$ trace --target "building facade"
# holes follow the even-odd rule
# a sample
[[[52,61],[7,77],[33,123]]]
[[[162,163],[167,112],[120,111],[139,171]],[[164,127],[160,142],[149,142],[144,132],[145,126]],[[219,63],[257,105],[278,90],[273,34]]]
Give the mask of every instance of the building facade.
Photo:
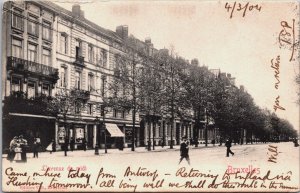
[[[115,54],[122,52],[120,44],[122,40],[116,33],[102,28],[84,18],[84,14],[79,5],[73,6],[72,12],[64,9],[50,2],[17,1],[4,3],[3,36],[3,64],[2,68],[3,76],[2,99],[17,92],[25,93],[27,99],[43,95],[55,97],[57,93],[74,90],[86,99],[86,105],[76,112],[76,104],[74,104],[74,113],[68,113],[66,121],[59,117],[44,116],[36,114],[9,112],[8,124],[4,124],[7,136],[6,144],[15,135],[23,134],[29,139],[40,137],[43,145],[49,144],[53,139],[58,144],[62,143],[67,135],[68,140],[75,139],[75,148],[81,146],[84,140],[88,148],[94,148],[99,141],[99,147],[103,146],[104,140],[102,140],[105,134],[102,130],[101,123],[106,115],[105,123],[112,123],[112,127],[120,129],[119,133],[114,133],[115,137],[108,133],[108,147],[114,147],[116,139],[122,138],[126,145],[129,141],[129,137],[132,121],[130,112],[109,109],[104,116],[100,108],[103,96],[108,94],[105,90],[105,84],[111,80],[114,74],[114,58]],[[139,126],[139,119],[135,125]],[[11,124],[17,122],[23,124]],[[128,134],[125,138],[124,133]]]
[[[107,148],[113,148],[123,143],[125,147],[132,146],[132,112],[118,109],[108,109],[101,106],[106,95],[110,95],[106,85],[113,80],[118,55],[125,54],[124,42],[128,37],[128,26],[119,26],[113,31],[103,28],[86,19],[79,5],[74,5],[71,12],[51,2],[41,1],[11,1],[4,4],[2,40],[2,97],[4,101],[7,97],[21,93],[28,100],[42,96],[50,96],[54,97],[63,92],[68,92],[81,97],[85,104],[83,108],[79,108],[75,102],[65,117],[63,115],[53,116],[29,111],[25,109],[9,111],[3,119],[4,148],[8,146],[10,140],[16,135],[24,135],[30,144],[35,136],[41,138],[42,146],[46,147],[53,139],[58,146],[66,141],[75,140],[75,149],[79,149],[86,145],[87,148],[104,147],[106,140]],[[174,144],[179,144],[182,137],[193,138],[195,132],[199,132],[199,137],[203,136],[202,131],[194,131],[194,120],[184,120],[176,119],[172,124],[169,117],[159,117],[158,121],[148,121],[142,113],[137,113],[135,125],[136,135],[136,146],[145,146],[151,141],[152,145],[169,145],[172,137]],[[153,46],[151,39],[147,38],[145,42],[139,40],[135,41],[146,49],[150,54],[158,51]],[[171,138],[171,124],[175,129]],[[102,126],[105,121],[107,132]],[[212,133],[210,138],[215,138],[216,134]]]

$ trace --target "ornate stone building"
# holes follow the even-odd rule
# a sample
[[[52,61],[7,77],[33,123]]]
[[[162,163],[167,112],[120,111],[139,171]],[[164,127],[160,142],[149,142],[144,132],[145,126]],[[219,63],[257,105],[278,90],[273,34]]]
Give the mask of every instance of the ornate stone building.
[[[84,140],[89,148],[94,148],[97,142],[103,147],[105,133],[101,126],[103,119],[103,111],[101,114],[101,106],[103,95],[107,95],[105,85],[114,77],[115,54],[122,52],[121,44],[123,36],[129,35],[126,26],[118,27],[116,32],[105,29],[85,19],[84,14],[79,5],[74,5],[71,12],[62,8],[51,2],[39,1],[16,1],[4,3],[4,8],[2,41],[3,45],[2,70],[3,83],[2,88],[2,99],[15,93],[24,93],[27,99],[34,98],[42,95],[54,96],[58,93],[74,90],[88,103],[82,108],[77,108],[75,103],[73,107],[74,114],[68,113],[66,121],[60,116],[56,117],[46,116],[37,113],[17,112],[9,112],[4,123],[4,133],[7,138],[4,145],[15,135],[23,134],[29,141],[34,137],[40,137],[44,146],[54,139],[57,144],[62,143],[65,137],[74,138],[79,149]],[[107,142],[109,147],[115,147],[115,139],[122,138],[126,146],[129,142],[132,121],[130,112],[109,109],[105,114],[105,123],[111,123],[107,125],[108,134]],[[135,125],[139,125],[138,118]]]
[[[107,109],[102,107],[104,97],[110,94],[107,90],[107,84],[113,80],[118,55],[126,53],[123,46],[128,36],[128,26],[118,26],[115,31],[105,29],[86,19],[79,5],[74,5],[71,12],[51,2],[43,1],[13,1],[4,3],[2,41],[2,99],[18,94],[23,94],[27,102],[42,96],[56,96],[60,93],[67,92],[80,97],[85,103],[84,108],[79,107],[75,102],[65,117],[61,114],[57,116],[53,116],[43,113],[43,108],[33,104],[33,108],[27,108],[29,104],[23,106],[18,104],[19,108],[9,108],[3,118],[3,131],[4,139],[3,144],[4,148],[8,146],[10,140],[16,135],[23,135],[31,143],[34,137],[40,138],[44,148],[53,140],[58,144],[75,139],[75,148],[80,149],[85,142],[88,148],[94,148],[98,144],[102,149],[106,140],[108,147],[116,147],[118,143],[124,143],[126,148],[132,145],[132,112],[118,109]],[[193,139],[194,133],[194,120],[181,120],[176,118],[174,123],[170,123],[170,117],[164,115],[160,117],[154,129],[154,123],[145,120],[145,115],[141,112],[136,115],[136,146],[146,146],[149,140],[156,145],[169,145],[171,141],[171,124],[174,124],[173,144],[179,144],[183,135]],[[158,51],[153,45],[148,37],[144,42],[137,39],[135,43],[144,48],[150,55]],[[107,133],[102,126],[104,121],[106,123]],[[208,134],[212,138],[216,137],[215,133]]]

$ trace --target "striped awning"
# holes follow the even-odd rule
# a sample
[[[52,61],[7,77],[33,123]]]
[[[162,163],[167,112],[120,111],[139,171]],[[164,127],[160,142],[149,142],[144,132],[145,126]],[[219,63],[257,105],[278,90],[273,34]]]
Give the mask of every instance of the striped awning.
[[[111,136],[112,137],[124,137],[124,133],[120,130],[116,124],[106,123],[105,126],[106,124],[106,129],[107,129]]]

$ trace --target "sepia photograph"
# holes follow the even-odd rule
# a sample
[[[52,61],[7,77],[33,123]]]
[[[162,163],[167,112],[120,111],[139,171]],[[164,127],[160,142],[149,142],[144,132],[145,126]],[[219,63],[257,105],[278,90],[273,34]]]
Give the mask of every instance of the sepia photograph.
[[[297,0],[283,1],[252,1],[158,0],[154,1],[80,0],[31,1],[15,0],[2,2],[1,48],[2,144],[2,192],[300,192],[299,140],[300,112],[300,53],[299,49],[300,25],[300,4]]]

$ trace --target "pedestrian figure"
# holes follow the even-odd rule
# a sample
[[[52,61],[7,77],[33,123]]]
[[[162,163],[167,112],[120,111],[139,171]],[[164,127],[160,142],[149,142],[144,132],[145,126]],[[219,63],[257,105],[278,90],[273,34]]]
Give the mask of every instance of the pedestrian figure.
[[[179,163],[179,165],[184,158],[185,158],[190,166],[189,151],[189,143],[188,143],[186,138],[183,138],[183,141],[180,146],[180,154],[181,158],[180,158]]]
[[[149,140],[148,139],[147,146],[148,151],[152,150],[151,149],[151,141]]]
[[[70,143],[70,148],[72,152],[73,152],[75,144],[75,141],[73,137],[72,136]]]
[[[27,154],[26,156],[27,150],[27,140],[23,138],[23,135],[20,135],[19,138],[19,142],[21,150],[21,158],[22,162],[27,162]]]
[[[15,148],[14,149],[15,154],[14,159],[13,161],[18,162],[22,162],[22,148],[20,147],[19,140]]]
[[[34,138],[33,147],[33,158],[36,158],[34,157],[38,158],[38,151],[40,144],[40,143],[37,138]]]
[[[163,149],[164,145],[164,140],[162,138],[160,142],[161,142],[161,146]]]
[[[64,155],[67,156],[68,147],[69,141],[68,143],[68,139],[69,138],[65,137],[65,140],[63,145],[62,146],[64,151]]]
[[[211,143],[213,144],[214,147],[215,145],[215,139],[213,139]]]
[[[52,152],[56,152],[56,143],[54,139],[52,139]]]
[[[52,140],[46,148],[46,151],[50,151],[49,152],[51,155],[53,151],[53,143]]]
[[[296,138],[294,138],[293,143],[294,143],[294,147],[298,147],[299,146],[298,139]]]
[[[117,141],[119,150],[122,151],[123,151],[124,146],[123,139],[124,138],[118,138]]]
[[[225,143],[225,145],[227,148],[226,157],[229,157],[229,153],[233,155],[235,154],[231,151],[230,147],[231,149],[231,140],[227,139]]]
[[[10,143],[9,150],[7,157],[7,159],[11,162],[14,160],[16,152],[15,154],[15,148],[17,147],[18,141],[18,136],[15,136],[11,141]]]

